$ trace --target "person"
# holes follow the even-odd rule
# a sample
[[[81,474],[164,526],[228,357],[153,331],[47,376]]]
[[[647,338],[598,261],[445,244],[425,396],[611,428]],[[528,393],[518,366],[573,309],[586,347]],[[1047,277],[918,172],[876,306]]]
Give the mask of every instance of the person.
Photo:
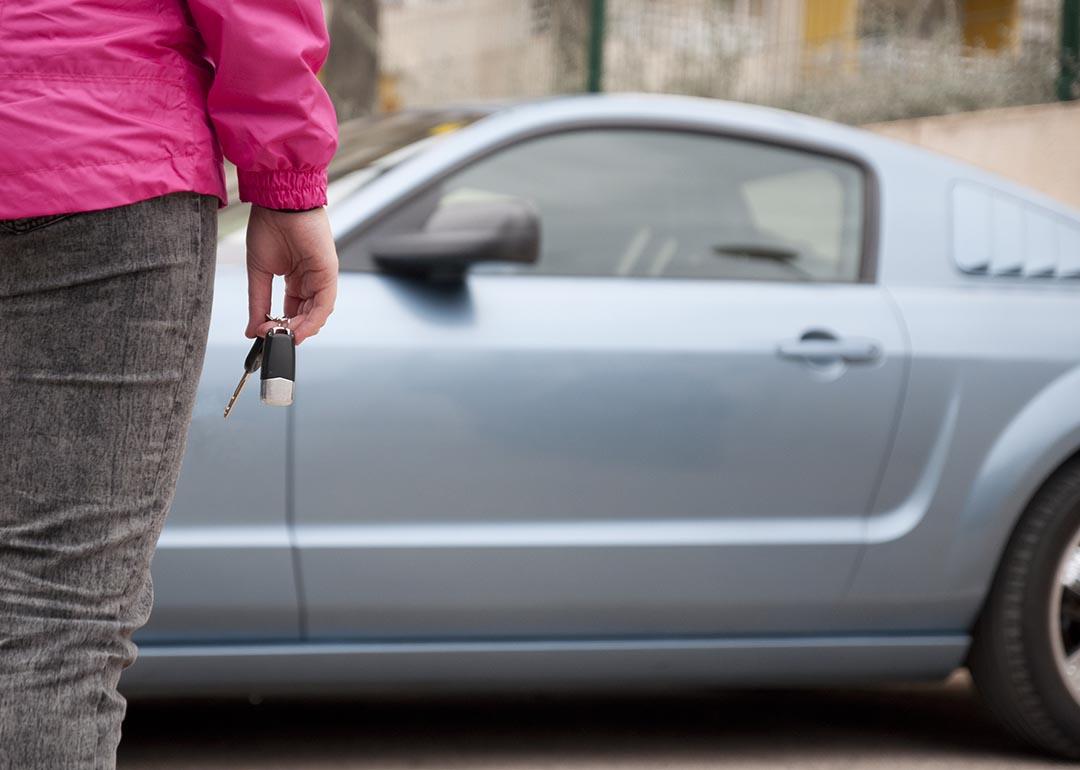
[[[285,275],[285,305],[298,345],[319,331],[334,307],[338,262],[325,210],[327,167],[337,147],[337,117],[317,74],[329,51],[321,0],[22,0],[0,4],[0,570],[0,768],[7,770],[87,770],[113,767],[126,703],[116,690],[120,674],[137,654],[130,637],[147,619],[152,604],[151,557],[173,495],[206,346],[214,271],[217,209],[226,203],[222,154],[237,166],[240,199],[252,203],[247,230],[249,294],[248,338],[266,333],[273,275]]]

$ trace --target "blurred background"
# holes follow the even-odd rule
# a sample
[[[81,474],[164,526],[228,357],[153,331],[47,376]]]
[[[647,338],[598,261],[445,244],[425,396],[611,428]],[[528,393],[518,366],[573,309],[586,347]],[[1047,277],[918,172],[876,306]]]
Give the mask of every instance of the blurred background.
[[[416,108],[538,98],[556,94],[591,91],[677,93],[764,104],[861,126],[947,153],[1010,177],[1080,207],[1080,157],[1069,151],[1071,138],[1080,134],[1080,112],[1065,106],[1079,95],[1077,60],[1080,47],[1080,0],[324,0],[333,45],[323,76],[342,121]]]
[[[1054,101],[1061,54],[1061,20],[1071,4],[1060,0],[605,0],[328,0],[326,5],[334,46],[326,71],[327,81],[343,119],[409,107],[498,99],[534,97],[585,90],[638,91],[688,94],[771,105],[851,123],[866,123],[986,108]]]

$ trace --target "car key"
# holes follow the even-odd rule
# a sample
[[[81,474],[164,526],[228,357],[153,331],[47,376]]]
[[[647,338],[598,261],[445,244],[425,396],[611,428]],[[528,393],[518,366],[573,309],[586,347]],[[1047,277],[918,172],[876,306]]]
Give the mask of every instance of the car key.
[[[234,391],[225,408],[223,416],[224,418],[228,417],[240,393],[251,375],[260,368],[263,356],[265,341],[263,337],[257,337],[245,359],[244,364],[244,372],[239,383]]]
[[[275,406],[287,406],[293,403],[295,376],[295,339],[289,327],[279,326],[270,330],[266,336],[262,356],[260,396],[263,403]]]

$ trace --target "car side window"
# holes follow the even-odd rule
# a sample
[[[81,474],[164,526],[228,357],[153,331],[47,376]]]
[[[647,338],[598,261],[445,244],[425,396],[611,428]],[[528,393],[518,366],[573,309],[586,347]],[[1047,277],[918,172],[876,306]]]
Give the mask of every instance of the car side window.
[[[488,199],[511,198],[529,201],[541,215],[541,256],[534,265],[480,264],[471,272],[800,281],[856,281],[859,277],[864,213],[864,174],[855,164],[827,156],[750,141],[684,131],[618,128],[577,130],[526,140],[483,158],[448,177],[372,228],[367,237],[419,230],[436,209]],[[362,237],[351,262],[364,261]]]

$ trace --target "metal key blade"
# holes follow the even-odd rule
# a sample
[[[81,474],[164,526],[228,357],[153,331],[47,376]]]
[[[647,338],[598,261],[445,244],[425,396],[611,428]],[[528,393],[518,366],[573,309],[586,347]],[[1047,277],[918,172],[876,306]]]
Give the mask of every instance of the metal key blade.
[[[227,419],[239,395],[252,373],[258,370],[261,366],[264,343],[264,337],[257,337],[245,359],[244,366],[244,373],[241,379],[228,402],[224,410],[223,417]]]
[[[251,377],[251,372],[245,371],[240,380],[228,402],[224,410],[223,418],[227,418],[229,415],[240,393],[244,387],[247,381]]]

